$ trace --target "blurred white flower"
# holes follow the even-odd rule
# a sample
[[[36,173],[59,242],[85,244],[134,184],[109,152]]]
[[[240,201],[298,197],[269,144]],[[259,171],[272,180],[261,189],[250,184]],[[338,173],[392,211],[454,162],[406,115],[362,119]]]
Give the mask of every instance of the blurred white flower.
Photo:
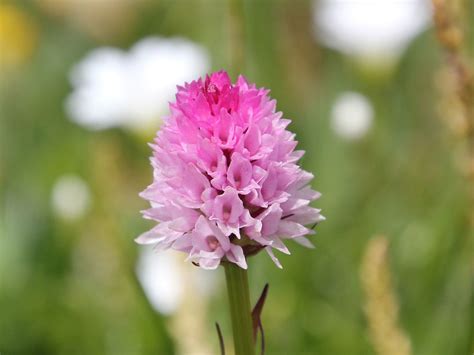
[[[369,100],[364,96],[358,93],[352,92],[345,92],[338,97],[332,108],[331,115],[331,125],[336,134],[348,140],[354,140],[362,138],[368,131],[372,125],[373,117],[373,109]]]
[[[180,262],[172,252],[165,252],[158,255],[149,248],[143,248],[139,258],[136,271],[140,282],[152,306],[160,313],[167,315],[174,313],[181,303],[183,298],[184,289],[183,278],[180,268]]]
[[[412,39],[428,26],[431,16],[431,8],[427,0],[317,0],[314,7],[314,17],[315,31],[320,40],[327,46],[338,50],[346,54],[369,59],[390,59],[397,58],[404,50]]]
[[[210,298],[216,290],[218,281],[216,273],[211,270],[207,270],[200,268],[196,267],[190,269],[190,281],[192,282],[192,286],[199,294],[201,296],[205,299]],[[188,269],[189,269],[189,265],[185,265]]]
[[[54,213],[59,217],[66,220],[71,221],[77,220],[83,216],[90,204],[90,192],[87,184],[81,177],[74,175],[64,175],[58,178],[53,187],[51,197],[51,205]]]
[[[129,52],[125,52],[119,49],[106,47],[93,50],[80,62],[72,69],[70,77],[74,90],[67,100],[66,105],[67,110],[72,120],[90,129],[104,129],[117,126],[122,126],[135,129],[156,128],[159,121],[159,116],[166,112],[168,103],[172,99],[178,85],[202,75],[209,69],[210,63],[208,54],[204,48],[188,40],[177,38],[168,39],[156,37],[150,37],[140,41],[131,48]]]
[[[176,313],[177,309],[190,297],[206,299],[210,297],[216,286],[216,274],[200,268],[189,268],[189,265],[184,263],[184,258],[180,253],[172,251],[162,252],[158,254],[149,248],[142,248],[136,267],[136,272],[139,280],[152,306],[159,312],[165,315],[170,315]],[[187,292],[191,290],[191,294]]]

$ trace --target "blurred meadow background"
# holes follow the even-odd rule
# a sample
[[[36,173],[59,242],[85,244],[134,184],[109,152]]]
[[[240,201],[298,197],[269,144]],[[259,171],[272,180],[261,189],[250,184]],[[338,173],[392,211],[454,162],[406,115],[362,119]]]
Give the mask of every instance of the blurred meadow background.
[[[223,270],[201,271],[174,253],[155,254],[148,248],[136,245],[133,239],[151,226],[138,213],[148,205],[137,196],[152,180],[147,142],[151,142],[177,86],[213,70],[228,69],[236,79],[233,63],[241,54],[244,75],[252,82],[268,88],[296,133],[300,149],[307,150],[301,164],[316,176],[312,186],[324,195],[316,204],[328,219],[317,228],[314,251],[292,244],[292,256],[278,255],[285,269],[279,270],[265,254],[250,258],[251,299],[256,300],[266,282],[271,285],[263,314],[267,354],[373,354],[472,355],[474,327],[473,288],[473,234],[467,217],[474,212],[467,193],[473,183],[462,175],[464,121],[451,72],[434,33],[431,4],[423,0],[244,0],[240,5],[218,0],[50,0],[12,1],[0,0],[0,354],[162,354],[207,355],[220,353],[214,322],[220,322],[229,352],[232,344]],[[473,64],[474,1],[448,1],[465,35],[463,53]]]

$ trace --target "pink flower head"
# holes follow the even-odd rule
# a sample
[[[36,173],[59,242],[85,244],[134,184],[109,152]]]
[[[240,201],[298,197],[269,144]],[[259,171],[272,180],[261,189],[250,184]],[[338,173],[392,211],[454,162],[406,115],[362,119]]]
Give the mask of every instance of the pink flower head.
[[[276,102],[268,96],[269,91],[248,83],[241,75],[234,85],[226,72],[221,71],[178,88],[176,102],[170,104],[171,114],[166,118],[152,145],[153,151],[151,162],[154,169],[154,181],[140,196],[149,201],[152,207],[143,212],[144,217],[159,222],[154,228],[135,239],[140,244],[155,244],[157,249],[173,249],[185,252],[193,262],[206,269],[214,269],[224,260],[235,263],[243,268],[247,268],[246,257],[264,248],[279,267],[282,267],[273,254],[273,249],[290,254],[282,240],[291,239],[305,246],[312,247],[311,243],[305,236],[313,234],[313,230],[304,226],[316,224],[324,219],[319,210],[309,206],[311,201],[319,198],[320,194],[310,188],[309,183],[314,175],[301,169],[296,163],[304,152],[294,150],[297,144],[292,133],[285,129],[290,121],[282,118],[282,114],[276,111]]]

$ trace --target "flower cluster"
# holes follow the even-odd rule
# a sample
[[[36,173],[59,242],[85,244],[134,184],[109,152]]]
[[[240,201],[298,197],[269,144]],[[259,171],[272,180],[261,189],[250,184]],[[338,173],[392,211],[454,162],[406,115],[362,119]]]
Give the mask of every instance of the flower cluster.
[[[290,254],[282,240],[292,239],[307,247],[313,246],[305,236],[315,232],[306,226],[324,220],[319,210],[308,205],[321,195],[308,186],[313,175],[297,166],[297,162],[304,152],[295,150],[296,144],[293,134],[286,129],[290,121],[282,118],[281,112],[276,112],[276,102],[268,96],[269,91],[248,83],[241,75],[234,85],[225,71],[221,71],[178,88],[175,103],[170,104],[171,114],[164,119],[164,124],[154,140],[151,162],[154,169],[154,182],[140,195],[151,202],[151,208],[143,212],[145,217],[159,222],[154,228],[138,237],[136,241],[142,244],[156,244],[156,248],[161,250],[170,248],[188,253],[189,259],[205,269],[215,269],[224,260],[235,263],[243,268],[247,267],[246,256],[265,249],[279,267],[282,267],[273,254],[272,248]]]

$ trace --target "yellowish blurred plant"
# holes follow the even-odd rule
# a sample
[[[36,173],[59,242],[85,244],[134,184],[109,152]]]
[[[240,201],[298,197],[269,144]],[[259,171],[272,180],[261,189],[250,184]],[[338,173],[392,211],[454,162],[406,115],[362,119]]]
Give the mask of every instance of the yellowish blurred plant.
[[[469,7],[473,9],[471,1],[449,0],[432,0],[434,24],[439,44],[445,52],[446,64],[442,72],[445,79],[440,81],[441,103],[441,114],[446,116],[447,121],[451,121],[450,125],[454,127],[460,140],[460,144],[457,159],[460,171],[465,177],[469,203],[466,222],[469,231],[465,239],[466,246],[460,249],[460,253],[469,253],[471,276],[474,269],[474,263],[471,255],[474,243],[474,58],[468,58],[467,32],[463,31],[467,23],[463,23],[462,14],[468,13]],[[474,344],[471,336],[471,349],[474,354]],[[474,293],[474,289],[471,285],[470,292],[471,298]]]
[[[179,258],[184,284],[185,296],[181,305],[170,320],[170,331],[176,342],[176,350],[177,354],[188,355],[197,355],[212,354],[213,350],[210,343],[211,330],[207,328],[208,321],[207,317],[208,305],[208,299],[199,292],[193,279],[197,275],[193,275],[189,267],[184,262],[184,258]]]
[[[388,260],[388,249],[389,243],[387,238],[383,236],[379,236],[371,239],[368,244],[362,261],[361,272],[361,279],[366,298],[365,306],[365,310],[368,322],[370,337],[377,354],[384,355],[407,355],[411,354],[411,343],[409,338],[404,331],[400,328],[398,316],[399,306],[393,287],[391,275]]]
[[[0,73],[20,65],[31,57],[37,44],[37,28],[31,17],[19,8],[11,4],[5,3],[0,3]]]
[[[115,36],[126,34],[128,30],[137,19],[136,6],[144,2],[140,0],[95,0],[91,1],[77,0],[35,0],[44,11],[53,16],[64,18],[69,23],[93,37],[100,40],[109,40]]]
[[[474,77],[473,66],[467,58],[466,42],[463,27],[459,20],[463,5],[460,1],[432,0],[434,13],[433,17],[438,40],[446,55],[446,68],[441,71],[439,85],[443,95],[441,108],[442,114],[449,120],[449,124],[462,139],[466,147],[464,155],[460,160],[462,172],[466,174],[470,181],[474,180]],[[474,216],[470,217],[474,222]],[[474,202],[474,194],[472,196]]]

